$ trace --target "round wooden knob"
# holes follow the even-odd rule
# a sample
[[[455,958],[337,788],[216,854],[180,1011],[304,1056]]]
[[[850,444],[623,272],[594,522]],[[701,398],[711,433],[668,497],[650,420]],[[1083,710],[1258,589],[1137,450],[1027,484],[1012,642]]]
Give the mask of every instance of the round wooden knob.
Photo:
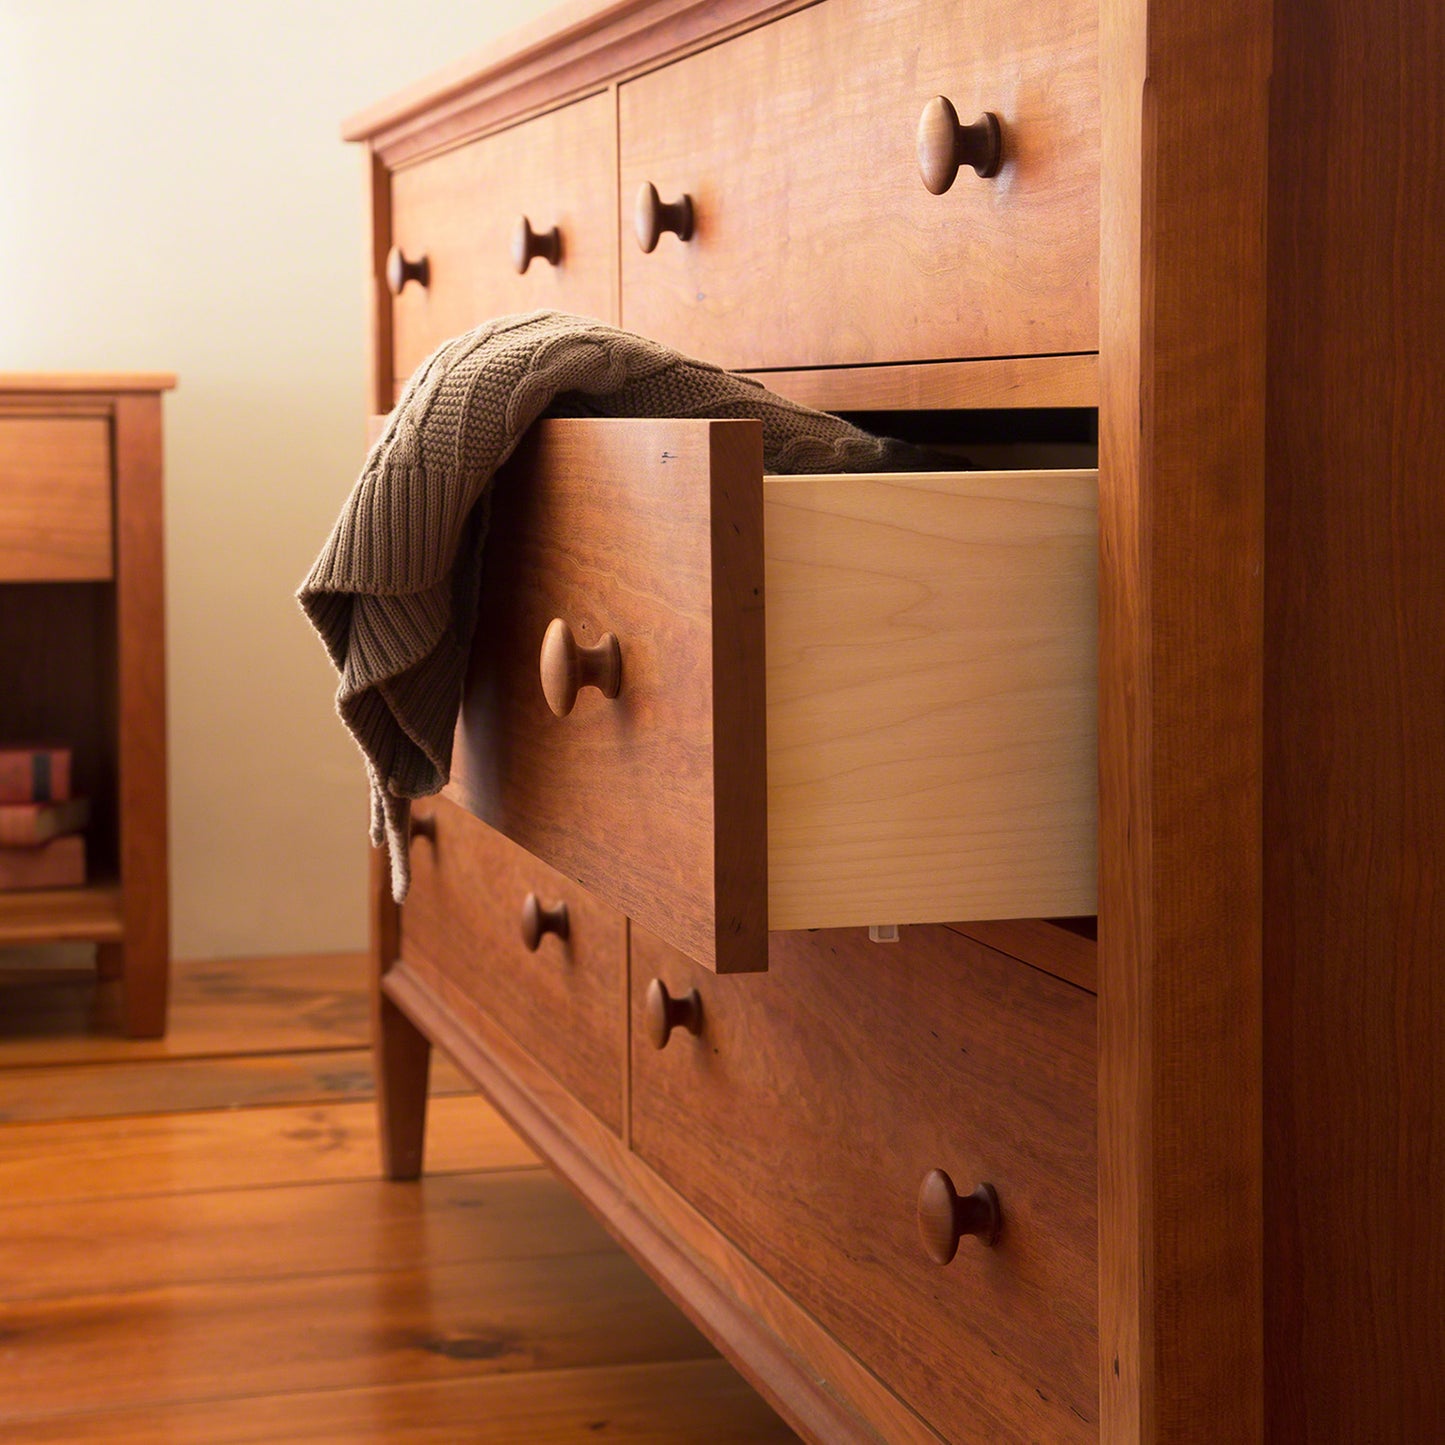
[[[681,997],[672,998],[662,980],[654,978],[648,988],[645,1000],[645,1021],[647,1034],[656,1049],[660,1050],[666,1046],[674,1028],[681,1027],[696,1036],[700,1031],[702,1022],[702,999],[696,988]]]
[[[529,951],[536,952],[546,934],[551,934],[565,942],[569,936],[569,916],[566,902],[562,901],[549,905],[543,904],[536,893],[530,891],[524,899],[521,918],[521,930],[523,943]]]
[[[558,718],[567,716],[575,705],[579,691],[586,686],[597,687],[607,698],[615,698],[620,691],[621,673],[620,645],[614,634],[607,632],[592,646],[580,645],[564,619],[554,619],[549,625],[544,636],[540,658],[540,674],[543,691],[549,707]]]
[[[948,1174],[936,1168],[924,1177],[918,1195],[917,1216],[920,1235],[925,1251],[937,1264],[946,1265],[954,1258],[962,1237],[974,1234],[990,1247],[996,1243],[1003,1222],[997,1192],[990,1183],[981,1183],[970,1195],[959,1197]]]
[[[419,814],[413,813],[410,819],[409,832],[412,839],[424,839],[428,841],[435,847],[437,840],[437,822],[434,814]]]
[[[545,232],[534,232],[528,217],[524,215],[518,221],[514,230],[511,247],[513,264],[519,274],[525,274],[534,258],[540,258],[555,267],[560,263],[562,246],[561,230],[556,226]]]
[[[429,262],[425,254],[415,261],[406,259],[399,247],[393,246],[388,253],[386,264],[386,280],[392,296],[399,296],[408,282],[415,281],[424,289],[429,286]]]
[[[684,194],[680,200],[668,203],[662,202],[654,185],[645,181],[638,192],[634,219],[636,238],[643,252],[650,253],[656,248],[662,234],[669,232],[675,233],[683,243],[690,240],[694,229],[693,203],[690,195]]]
[[[917,153],[920,172],[925,186],[932,194],[939,195],[949,190],[961,165],[971,165],[980,177],[992,177],[999,171],[1002,161],[1002,127],[996,115],[986,112],[969,126],[960,125],[956,109],[946,97],[938,96],[926,103],[920,118],[917,136]]]

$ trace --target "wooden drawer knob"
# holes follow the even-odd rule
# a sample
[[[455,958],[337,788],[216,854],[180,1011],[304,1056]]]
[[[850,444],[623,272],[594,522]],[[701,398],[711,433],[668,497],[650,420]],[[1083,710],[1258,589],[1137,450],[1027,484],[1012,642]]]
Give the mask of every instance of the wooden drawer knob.
[[[550,709],[558,718],[567,716],[575,705],[579,691],[586,686],[597,687],[607,698],[615,698],[620,691],[621,671],[620,646],[615,635],[608,631],[592,646],[580,645],[565,620],[555,618],[549,625],[544,636],[540,658],[540,674],[543,691]]]
[[[551,934],[565,942],[569,937],[569,916],[566,902],[562,901],[549,905],[543,904],[536,893],[530,891],[524,899],[521,918],[521,930],[523,943],[529,951],[536,952],[546,934]]]
[[[654,978],[648,988],[645,1000],[645,1022],[647,1035],[654,1047],[660,1050],[666,1046],[674,1028],[681,1027],[696,1036],[700,1031],[702,1019],[702,1002],[700,994],[695,988],[682,997],[672,998],[662,980]]]
[[[680,200],[668,203],[662,202],[654,185],[645,181],[638,192],[634,219],[636,238],[643,252],[650,253],[656,248],[662,234],[672,231],[684,242],[692,238],[694,227],[693,203],[690,195],[684,194]]]
[[[429,261],[425,255],[414,261],[406,259],[399,247],[393,246],[388,253],[386,264],[386,278],[389,290],[393,296],[399,296],[408,282],[415,281],[424,289],[429,286]]]
[[[960,166],[971,165],[980,177],[992,177],[999,171],[1002,160],[1002,129],[996,114],[986,112],[969,126],[960,125],[956,109],[947,98],[940,96],[929,101],[922,110],[917,135],[917,151],[920,173],[926,188],[937,196],[950,190]]]
[[[434,814],[420,814],[412,813],[410,820],[410,837],[414,840],[419,838],[427,840],[435,848],[437,841],[437,822]]]
[[[527,271],[533,259],[539,258],[545,260],[554,267],[560,263],[562,246],[561,230],[556,226],[544,232],[533,231],[529,218],[524,215],[517,221],[512,240],[512,261],[518,273],[523,274]]]
[[[990,1183],[981,1183],[970,1195],[959,1197],[948,1174],[935,1168],[924,1177],[918,1195],[917,1216],[920,1235],[925,1251],[937,1264],[946,1265],[955,1257],[961,1238],[968,1234],[976,1236],[989,1246],[996,1244],[1003,1220],[997,1193]]]

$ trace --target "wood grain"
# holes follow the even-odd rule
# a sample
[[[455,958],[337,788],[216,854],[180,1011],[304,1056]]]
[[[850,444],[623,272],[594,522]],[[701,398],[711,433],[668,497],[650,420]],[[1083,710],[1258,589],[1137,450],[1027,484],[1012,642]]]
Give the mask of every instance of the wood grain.
[[[966,25],[931,0],[828,0],[632,81],[619,88],[620,196],[627,207],[643,183],[652,182],[664,196],[692,195],[698,229],[688,245],[668,238],[649,256],[624,234],[622,249],[623,325],[690,353],[731,367],[782,367],[1094,350],[1097,343],[1098,97],[1096,7],[999,0],[973,6]],[[945,93],[970,120],[984,110],[998,113],[1005,130],[1005,169],[991,181],[966,174],[946,197],[929,196],[918,176],[914,137],[923,104]]]
[[[1276,0],[1270,122],[1268,446],[1265,753],[1266,1321],[1267,1438],[1328,1444],[1432,1438],[1445,1418],[1445,975],[1445,575],[1440,558],[1445,529],[1445,426],[1438,403],[1445,392],[1445,281],[1439,237],[1445,206],[1445,26],[1439,6],[1402,6],[1365,14],[1348,5]]]
[[[354,1047],[368,1042],[367,988],[364,957],[345,953],[276,957],[267,959],[186,961],[177,965],[170,1030],[164,1039],[126,1039],[112,1034],[119,1001],[90,968],[39,966],[6,979],[7,1006],[0,1010],[0,1062],[13,1066],[175,1057],[184,1058],[242,1053]]]
[[[412,260],[426,255],[431,273],[428,286],[408,285],[392,304],[393,375],[404,379],[438,344],[495,316],[546,308],[615,322],[616,254],[613,187],[616,132],[611,95],[601,94],[390,175],[391,240]],[[511,233],[523,214],[542,230],[557,225],[563,233],[560,265],[535,265],[519,276],[511,261]]]
[[[1249,1443],[1262,1437],[1260,992],[1265,138],[1270,45],[1268,4],[1205,7],[1179,0],[1105,0],[1100,12],[1103,190],[1100,367],[1100,808],[1099,997],[1101,1438],[1122,1444],[1197,1441],[1204,1417],[1212,1438]]]
[[[716,1358],[505,1375],[474,1375],[461,1379],[228,1400],[221,1411],[212,1402],[167,1404],[139,1410],[105,1410],[55,1421],[13,1422],[6,1427],[9,1445],[208,1445],[432,1445],[439,1440],[466,1440],[475,1445],[570,1445],[597,1435],[623,1445],[779,1445],[796,1438],[725,1362]]]
[[[447,800],[417,806],[416,815],[436,820],[435,841],[418,837],[412,844],[412,884],[402,916],[402,953],[421,976],[443,976],[468,993],[616,1133],[621,1134],[626,1047],[627,920]],[[568,907],[568,939],[546,938],[534,954],[523,946],[520,923],[522,902],[529,892]]]
[[[952,928],[980,942],[1096,994],[1098,990],[1097,943],[1093,938],[1043,919],[1021,919],[1005,921],[979,921],[949,924]]]
[[[413,1188],[395,1188],[375,1179],[113,1198],[0,1206],[0,1294],[4,1300],[61,1299],[157,1288],[181,1281],[197,1285],[374,1271],[413,1271],[493,1259],[542,1259],[598,1252],[607,1247],[607,1237],[579,1202],[543,1168],[431,1176]],[[178,1065],[149,1065],[152,1073],[174,1073]]]
[[[0,583],[107,580],[114,574],[112,516],[110,426],[101,418],[0,416]]]
[[[1094,1003],[1090,996],[940,928],[918,928],[894,945],[872,945],[859,930],[773,935],[766,977],[715,980],[641,929],[633,935],[633,1146],[638,1153],[948,1438],[1093,1439],[1096,1434],[1094,1142]],[[1006,1232],[995,1250],[967,1242],[954,1265],[942,1270],[927,1257],[918,1238],[915,1209],[920,1180],[942,1166],[964,1192],[990,1181],[1001,1198]],[[699,989],[704,1022],[697,1038],[678,1032],[664,1052],[651,1048],[642,1024],[646,992],[655,977],[675,995]]]
[[[114,394],[162,392],[176,388],[177,379],[174,373],[120,373],[52,372],[42,373],[0,372],[0,395],[21,404],[32,401],[42,401],[48,407],[50,394],[87,394],[107,398]]]
[[[769,923],[774,930],[1093,913],[1096,855],[1096,474],[1085,471],[792,477],[765,481]]]
[[[200,1060],[176,1059],[163,1071],[149,1061],[40,1067],[0,1072],[0,1123],[69,1118],[94,1118],[301,1103],[324,1103],[373,1095],[373,1076],[368,1050],[352,1049],[232,1056]],[[444,1057],[437,1059],[430,1090],[435,1094],[470,1093],[471,1086]],[[0,1046],[0,1065],[6,1052]]]
[[[599,88],[616,77],[648,67],[805,4],[810,0],[566,0],[478,52],[349,119],[342,129],[346,140],[365,140],[393,166]]]
[[[1096,407],[1098,403],[1098,357],[1092,354],[1012,357],[910,364],[757,371],[750,373],[770,390],[808,407],[832,412],[1023,408]]]
[[[124,994],[123,1025],[129,1036],[155,1036],[165,1032],[170,958],[166,721],[166,696],[161,404],[159,394],[118,395],[115,402],[116,594],[120,872],[125,925],[121,966]]]
[[[477,1261],[389,1271],[377,1278],[365,1271],[234,1282],[184,1283],[61,1299],[0,1302],[0,1322],[10,1366],[0,1412],[2,1423],[176,1399],[226,1399],[305,1388],[323,1390],[473,1375],[690,1358],[712,1354],[707,1344],[620,1252],[611,1250],[562,1258]]]
[[[124,926],[119,889],[111,885],[93,884],[84,888],[66,891],[63,896],[53,891],[7,893],[0,897],[0,944],[55,942],[71,940],[114,942],[123,936]]]
[[[707,965],[724,972],[765,967],[767,926],[763,711],[758,696],[764,655],[761,433],[755,422],[553,420],[533,428],[498,481],[485,554],[477,636],[458,726],[449,796],[612,906],[658,929]],[[610,701],[589,688],[570,715],[559,719],[547,707],[537,675],[542,637],[553,617],[566,619],[581,643],[614,631],[623,652],[621,695]]]
[[[359,1101],[214,1113],[13,1124],[0,1131],[0,1198],[12,1204],[256,1187],[271,1184],[375,1178],[380,1170],[371,1102]],[[434,1099],[429,1144],[433,1174],[491,1167],[516,1168],[535,1162],[533,1155],[480,1097],[463,1096]]]
[[[823,1445],[875,1445],[879,1436],[898,1445],[940,1445],[940,1437],[864,1367],[732,1242],[687,1203],[529,1057],[470,1000],[442,981],[435,991],[402,964],[387,976],[386,989],[408,1015],[417,1019],[570,1186],[579,1192],[606,1226],[804,1439]],[[798,1370],[798,1359],[810,1361],[807,1371]]]

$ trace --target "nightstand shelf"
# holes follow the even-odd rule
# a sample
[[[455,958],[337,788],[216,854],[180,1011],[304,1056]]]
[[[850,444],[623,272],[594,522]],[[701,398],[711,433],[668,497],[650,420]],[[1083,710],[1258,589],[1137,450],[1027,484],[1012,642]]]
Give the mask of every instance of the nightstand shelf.
[[[69,942],[118,943],[124,940],[125,926],[122,889],[116,882],[101,882],[80,888],[20,891],[0,894],[0,946]]]

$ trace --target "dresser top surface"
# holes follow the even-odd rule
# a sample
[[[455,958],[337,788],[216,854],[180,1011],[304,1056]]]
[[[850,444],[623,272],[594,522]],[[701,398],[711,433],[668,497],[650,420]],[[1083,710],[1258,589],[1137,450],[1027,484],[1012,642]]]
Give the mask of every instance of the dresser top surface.
[[[604,83],[620,75],[691,50],[704,38],[740,30],[810,4],[815,0],[566,0],[462,59],[355,114],[342,124],[342,137],[349,141],[369,141],[384,151],[428,113],[475,108],[489,125],[510,112],[519,113],[533,107],[544,94],[552,101]]]

